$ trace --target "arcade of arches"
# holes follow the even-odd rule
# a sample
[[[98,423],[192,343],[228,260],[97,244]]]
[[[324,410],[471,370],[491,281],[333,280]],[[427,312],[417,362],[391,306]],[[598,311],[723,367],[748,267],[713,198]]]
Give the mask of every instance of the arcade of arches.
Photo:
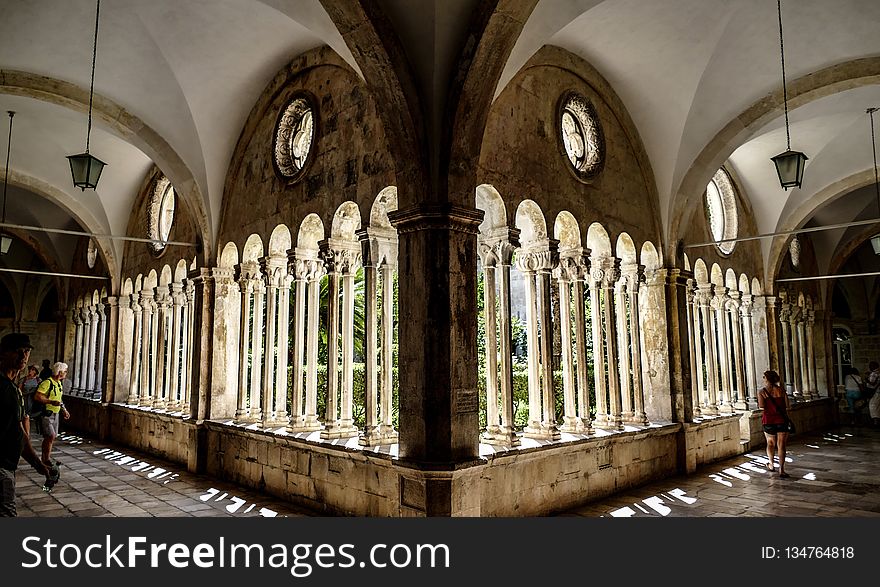
[[[221,8],[212,16],[182,3],[158,0],[151,9],[132,1],[105,8],[118,30],[106,32],[106,49],[121,56],[98,54],[95,153],[110,162],[98,190],[74,191],[61,171],[42,170],[40,161],[56,158],[57,144],[38,139],[51,133],[79,138],[70,113],[82,112],[82,81],[49,68],[52,44],[31,53],[2,45],[36,29],[39,10],[70,10],[72,20],[94,19],[91,3],[41,0],[0,26],[0,107],[17,110],[16,131],[38,138],[21,142],[16,135],[10,164],[10,223],[126,235],[153,241],[18,232],[3,266],[107,278],[102,281],[0,273],[0,329],[29,332],[36,360],[45,356],[70,363],[68,399],[72,427],[330,513],[381,516],[543,515],[759,447],[764,442],[757,394],[767,369],[780,371],[799,431],[827,427],[837,416],[845,366],[863,367],[875,349],[879,289],[873,279],[779,281],[828,273],[870,272],[874,259],[868,243],[878,226],[750,241],[735,238],[871,218],[873,171],[861,145],[846,136],[865,125],[864,107],[880,101],[874,34],[828,57],[817,54],[793,66],[792,117],[796,134],[808,135],[811,123],[836,115],[843,129],[820,128],[811,137],[807,184],[788,193],[779,188],[766,150],[781,150],[782,95],[771,63],[752,80],[743,65],[726,63],[753,41],[732,39],[750,24],[776,18],[761,14],[757,2],[722,3],[731,28],[706,32],[717,44],[697,50],[669,40],[668,51],[652,52],[650,68],[672,67],[694,50],[706,61],[690,93],[645,78],[647,69],[631,65],[651,46],[632,33],[663,35],[659,13],[631,25],[620,23],[633,18],[624,1],[583,2],[580,7],[550,0],[459,1],[462,22],[426,32],[402,15],[397,3],[305,1],[302,7],[269,10],[268,1]],[[167,61],[146,53],[137,57],[152,92],[165,92],[158,110],[141,98],[141,83],[123,72],[127,38],[149,37],[163,45]],[[669,36],[691,18],[714,22],[699,2],[672,2]],[[228,87],[183,65],[191,47],[203,72],[228,66]],[[222,43],[209,34],[227,16],[250,22]],[[415,37],[434,34],[437,64],[427,65]],[[175,20],[198,32],[173,39]],[[431,11],[449,10],[449,4],[425,0]]]

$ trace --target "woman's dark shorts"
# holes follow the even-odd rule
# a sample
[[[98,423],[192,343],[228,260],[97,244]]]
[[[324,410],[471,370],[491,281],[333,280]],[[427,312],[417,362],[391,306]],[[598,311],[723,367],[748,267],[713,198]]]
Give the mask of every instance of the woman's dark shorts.
[[[763,424],[763,431],[767,434],[774,435],[780,433],[788,433],[787,426],[784,422],[780,424]]]

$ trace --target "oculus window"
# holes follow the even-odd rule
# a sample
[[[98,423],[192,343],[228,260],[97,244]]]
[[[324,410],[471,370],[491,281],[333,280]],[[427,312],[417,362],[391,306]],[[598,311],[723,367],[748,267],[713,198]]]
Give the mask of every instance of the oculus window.
[[[152,193],[149,209],[148,228],[148,238],[160,241],[165,241],[169,239],[174,218],[176,203],[176,193],[168,177],[160,176],[156,181]],[[165,243],[155,242],[150,244],[155,253],[161,253],[165,248]]]
[[[294,181],[300,178],[310,160],[313,150],[315,139],[316,114],[309,97],[305,95],[298,95],[291,100],[280,116],[275,134],[274,159],[278,171],[283,178]]]
[[[578,179],[585,181],[592,179],[600,172],[604,161],[605,151],[603,132],[594,108],[588,99],[575,92],[569,92],[561,98],[558,118],[559,134],[563,152]]]
[[[731,254],[735,247],[736,242],[718,242],[723,240],[736,238],[738,233],[738,220],[734,187],[731,178],[724,169],[719,169],[706,187],[705,204],[708,225],[711,236],[720,252],[725,255]]]

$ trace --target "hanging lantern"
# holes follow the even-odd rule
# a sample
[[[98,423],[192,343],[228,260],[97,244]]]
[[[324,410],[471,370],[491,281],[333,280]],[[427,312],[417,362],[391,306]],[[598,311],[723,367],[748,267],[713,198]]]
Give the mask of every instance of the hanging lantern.
[[[790,188],[801,188],[805,164],[808,159],[804,153],[796,151],[789,150],[771,158],[775,165],[781,186],[786,190]]]
[[[89,189],[95,189],[102,172],[103,167],[107,164],[86,152],[78,155],[68,156],[72,176],[74,185],[82,190]]]

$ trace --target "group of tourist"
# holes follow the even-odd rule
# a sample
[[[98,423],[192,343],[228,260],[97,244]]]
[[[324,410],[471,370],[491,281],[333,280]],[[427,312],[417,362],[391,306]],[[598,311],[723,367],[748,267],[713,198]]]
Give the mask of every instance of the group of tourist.
[[[880,426],[880,393],[876,393],[880,387],[880,363],[871,360],[868,367],[868,375],[862,379],[860,372],[854,367],[844,367],[844,380],[845,396],[851,425],[858,425],[860,415],[867,405],[872,426]]]
[[[22,457],[39,473],[45,476],[44,488],[51,489],[60,477],[58,462],[51,459],[51,449],[58,432],[59,416],[66,419],[70,417],[62,401],[62,381],[67,374],[68,366],[64,363],[56,363],[50,370],[48,359],[43,364],[44,370],[38,373],[36,366],[29,367],[23,381],[15,383],[27,365],[32,347],[28,335],[20,333],[10,333],[0,339],[0,517],[16,516],[15,495],[15,472]],[[30,423],[33,418],[43,437],[41,458],[37,455],[30,441]]]

